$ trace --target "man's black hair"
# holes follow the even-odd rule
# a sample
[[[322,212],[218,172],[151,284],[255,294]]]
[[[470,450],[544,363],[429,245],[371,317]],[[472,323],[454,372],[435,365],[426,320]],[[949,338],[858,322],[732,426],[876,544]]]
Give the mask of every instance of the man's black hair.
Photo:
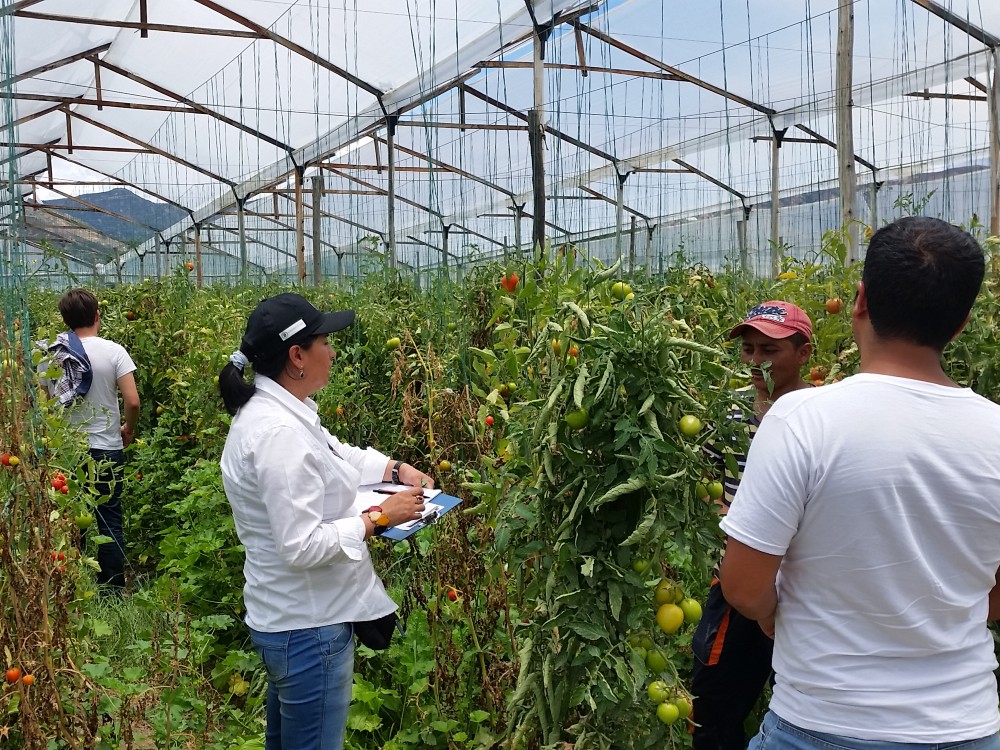
[[[884,227],[872,236],[865,260],[862,278],[867,299],[869,319],[876,334],[881,338],[903,340],[941,351],[958,331],[972,307],[985,275],[985,262],[982,249],[970,234],[944,221],[928,217],[906,217]]]
[[[79,288],[74,288],[65,293],[58,303],[58,308],[65,324],[72,330],[92,326],[95,322],[97,316],[99,303],[96,297],[89,291]]]

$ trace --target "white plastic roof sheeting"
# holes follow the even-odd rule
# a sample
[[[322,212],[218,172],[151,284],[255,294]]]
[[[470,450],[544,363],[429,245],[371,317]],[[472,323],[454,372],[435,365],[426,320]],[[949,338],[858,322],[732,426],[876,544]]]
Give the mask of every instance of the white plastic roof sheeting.
[[[192,216],[162,233],[167,240],[197,223],[233,230],[217,246],[239,255],[232,204],[246,196],[250,261],[266,267],[284,266],[295,255],[294,204],[287,191],[276,198],[264,189],[289,190],[296,165],[324,177],[322,248],[325,253],[351,252],[365,235],[386,239],[388,212],[386,161],[385,116],[398,114],[395,222],[399,257],[412,265],[434,253],[447,226],[450,253],[460,260],[471,250],[499,250],[516,236],[514,203],[532,212],[530,158],[523,114],[533,106],[532,71],[527,67],[489,67],[530,62],[532,23],[524,0],[147,0],[148,38],[135,29],[51,19],[52,15],[138,24],[143,3],[111,0],[39,0],[14,4],[16,75],[92,50],[100,62],[100,98],[148,108],[97,106],[96,63],[86,58],[17,81],[17,94],[85,99],[68,105],[74,152],[52,151],[55,180],[104,180],[108,174],[185,208]],[[801,125],[833,141],[838,0],[757,0],[713,5],[667,0],[550,0],[533,4],[538,22],[558,21],[546,46],[545,76],[547,215],[554,238],[576,240],[615,226],[617,173],[630,173],[624,185],[624,204],[646,227],[769,201],[772,126],[792,138],[809,138]],[[983,164],[989,144],[989,113],[975,84],[987,85],[995,62],[982,41],[930,13],[915,0],[857,0],[854,75],[855,153],[880,171],[858,166],[859,182],[904,177],[932,161],[938,169]],[[836,151],[826,145],[787,142],[780,151],[782,196],[828,188],[837,176]],[[17,154],[36,144],[68,145],[67,115],[61,108],[17,125]],[[969,24],[1000,37],[1000,2],[939,0]],[[16,160],[17,173],[30,176],[47,169],[46,151],[36,149]],[[22,120],[61,101],[17,99],[14,116]],[[168,32],[171,25],[241,33],[241,37]],[[909,96],[924,91],[968,96],[963,100]],[[952,210],[989,210],[974,199]],[[676,71],[717,88],[675,79]],[[702,173],[680,173],[679,159]],[[530,236],[530,219],[522,220],[522,239]],[[261,38],[263,29],[290,43]]]

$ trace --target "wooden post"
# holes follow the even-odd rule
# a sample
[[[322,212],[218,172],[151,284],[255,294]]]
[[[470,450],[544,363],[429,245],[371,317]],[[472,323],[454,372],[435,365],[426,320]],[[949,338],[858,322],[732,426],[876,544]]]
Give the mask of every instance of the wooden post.
[[[629,255],[629,269],[630,273],[634,272],[636,249],[636,224],[637,220],[636,216],[632,215],[630,225],[628,257]]]
[[[651,264],[652,258],[652,244],[653,228],[647,220],[646,225],[647,230],[644,251],[644,266],[647,274],[652,274],[652,268]]]
[[[536,26],[534,30],[533,61],[533,107],[528,113],[528,130],[532,172],[533,204],[533,216],[532,235],[533,251],[540,255],[544,250],[546,228],[545,221],[546,212],[544,146],[544,129],[545,125],[544,106],[544,67],[545,41],[542,31]]]
[[[248,279],[249,268],[248,251],[246,238],[245,217],[245,199],[237,199],[237,205],[238,233],[240,252],[240,277],[241,283],[246,283]]]
[[[450,224],[442,224],[442,247],[441,251],[442,257],[442,266],[446,277],[450,278],[448,258],[449,252],[449,244]]]
[[[514,207],[515,220],[514,227],[514,243],[517,255],[520,255],[522,246],[522,225],[524,204],[516,204],[515,202]]]
[[[296,166],[294,171],[295,175],[295,216],[296,238],[296,252],[298,283],[304,285],[306,277],[305,262],[304,231],[303,180],[304,167]]]
[[[877,230],[879,217],[877,202],[878,194],[882,184],[877,179],[877,175],[873,170],[872,175],[872,181],[870,197],[870,227],[873,232]]]
[[[854,23],[853,3],[848,0],[840,0],[838,16],[838,40],[836,60],[836,122],[838,165],[841,212],[841,226],[846,232],[847,246],[846,263],[850,264],[858,260],[858,226],[856,212],[856,181],[853,127],[853,69]]]
[[[622,173],[620,172],[617,164],[615,164],[616,184],[616,226],[615,249],[615,257],[618,258],[622,256],[623,246],[624,217],[624,186],[628,176],[628,172]],[[630,265],[629,272],[634,270]]]
[[[740,266],[743,273],[749,273],[749,255],[747,238],[749,218],[749,211],[744,208],[744,218],[736,222],[738,244],[740,255]]]
[[[1000,236],[1000,48],[994,47],[991,52],[992,68],[991,82],[988,97],[990,113],[990,185],[991,203],[990,236]]]
[[[311,178],[312,192],[312,227],[313,269],[313,284],[318,287],[322,281],[322,256],[321,233],[321,223],[322,215],[321,204],[324,186],[324,178],[320,171]]]
[[[195,263],[196,267],[196,286],[200,289],[203,285],[203,276],[202,253],[201,244],[200,225],[195,223],[194,228]]]
[[[780,270],[781,252],[781,238],[779,234],[780,198],[779,169],[781,143],[785,130],[779,131],[772,126],[771,175],[771,259],[772,275],[776,277]]]
[[[387,166],[387,189],[386,193],[387,205],[387,225],[386,244],[387,260],[390,268],[395,268],[397,264],[395,230],[395,146],[394,139],[398,117],[388,117],[387,122],[387,136],[386,140],[387,152],[386,162]]]

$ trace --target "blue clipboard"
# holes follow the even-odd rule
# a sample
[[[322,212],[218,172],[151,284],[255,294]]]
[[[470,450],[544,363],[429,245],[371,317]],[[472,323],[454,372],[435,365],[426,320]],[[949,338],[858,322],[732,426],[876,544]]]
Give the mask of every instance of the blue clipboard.
[[[463,499],[438,492],[426,500],[425,504],[433,504],[440,507],[429,512],[424,519],[388,529],[380,535],[385,538],[397,541],[404,540],[417,531],[434,524],[445,514],[460,504]],[[399,491],[411,489],[407,486],[384,483],[360,486],[355,502],[355,509],[359,514],[365,508],[380,504],[386,491]],[[426,490],[428,494],[434,490]]]
[[[441,506],[439,510],[433,512],[408,528],[393,527],[380,534],[384,538],[400,541],[405,539],[420,530],[437,523],[441,517],[461,503],[463,499],[442,493],[434,497],[431,502]]]

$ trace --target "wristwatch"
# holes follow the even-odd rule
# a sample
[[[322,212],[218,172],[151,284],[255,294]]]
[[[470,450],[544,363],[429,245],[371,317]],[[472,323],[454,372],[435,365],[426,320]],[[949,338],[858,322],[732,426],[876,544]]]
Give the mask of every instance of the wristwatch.
[[[379,535],[386,531],[389,526],[389,516],[385,514],[380,506],[372,506],[364,511],[364,515],[374,524],[374,534]]]
[[[391,471],[391,480],[393,484],[400,484],[399,471],[404,462],[400,460],[401,461],[396,461]]]

